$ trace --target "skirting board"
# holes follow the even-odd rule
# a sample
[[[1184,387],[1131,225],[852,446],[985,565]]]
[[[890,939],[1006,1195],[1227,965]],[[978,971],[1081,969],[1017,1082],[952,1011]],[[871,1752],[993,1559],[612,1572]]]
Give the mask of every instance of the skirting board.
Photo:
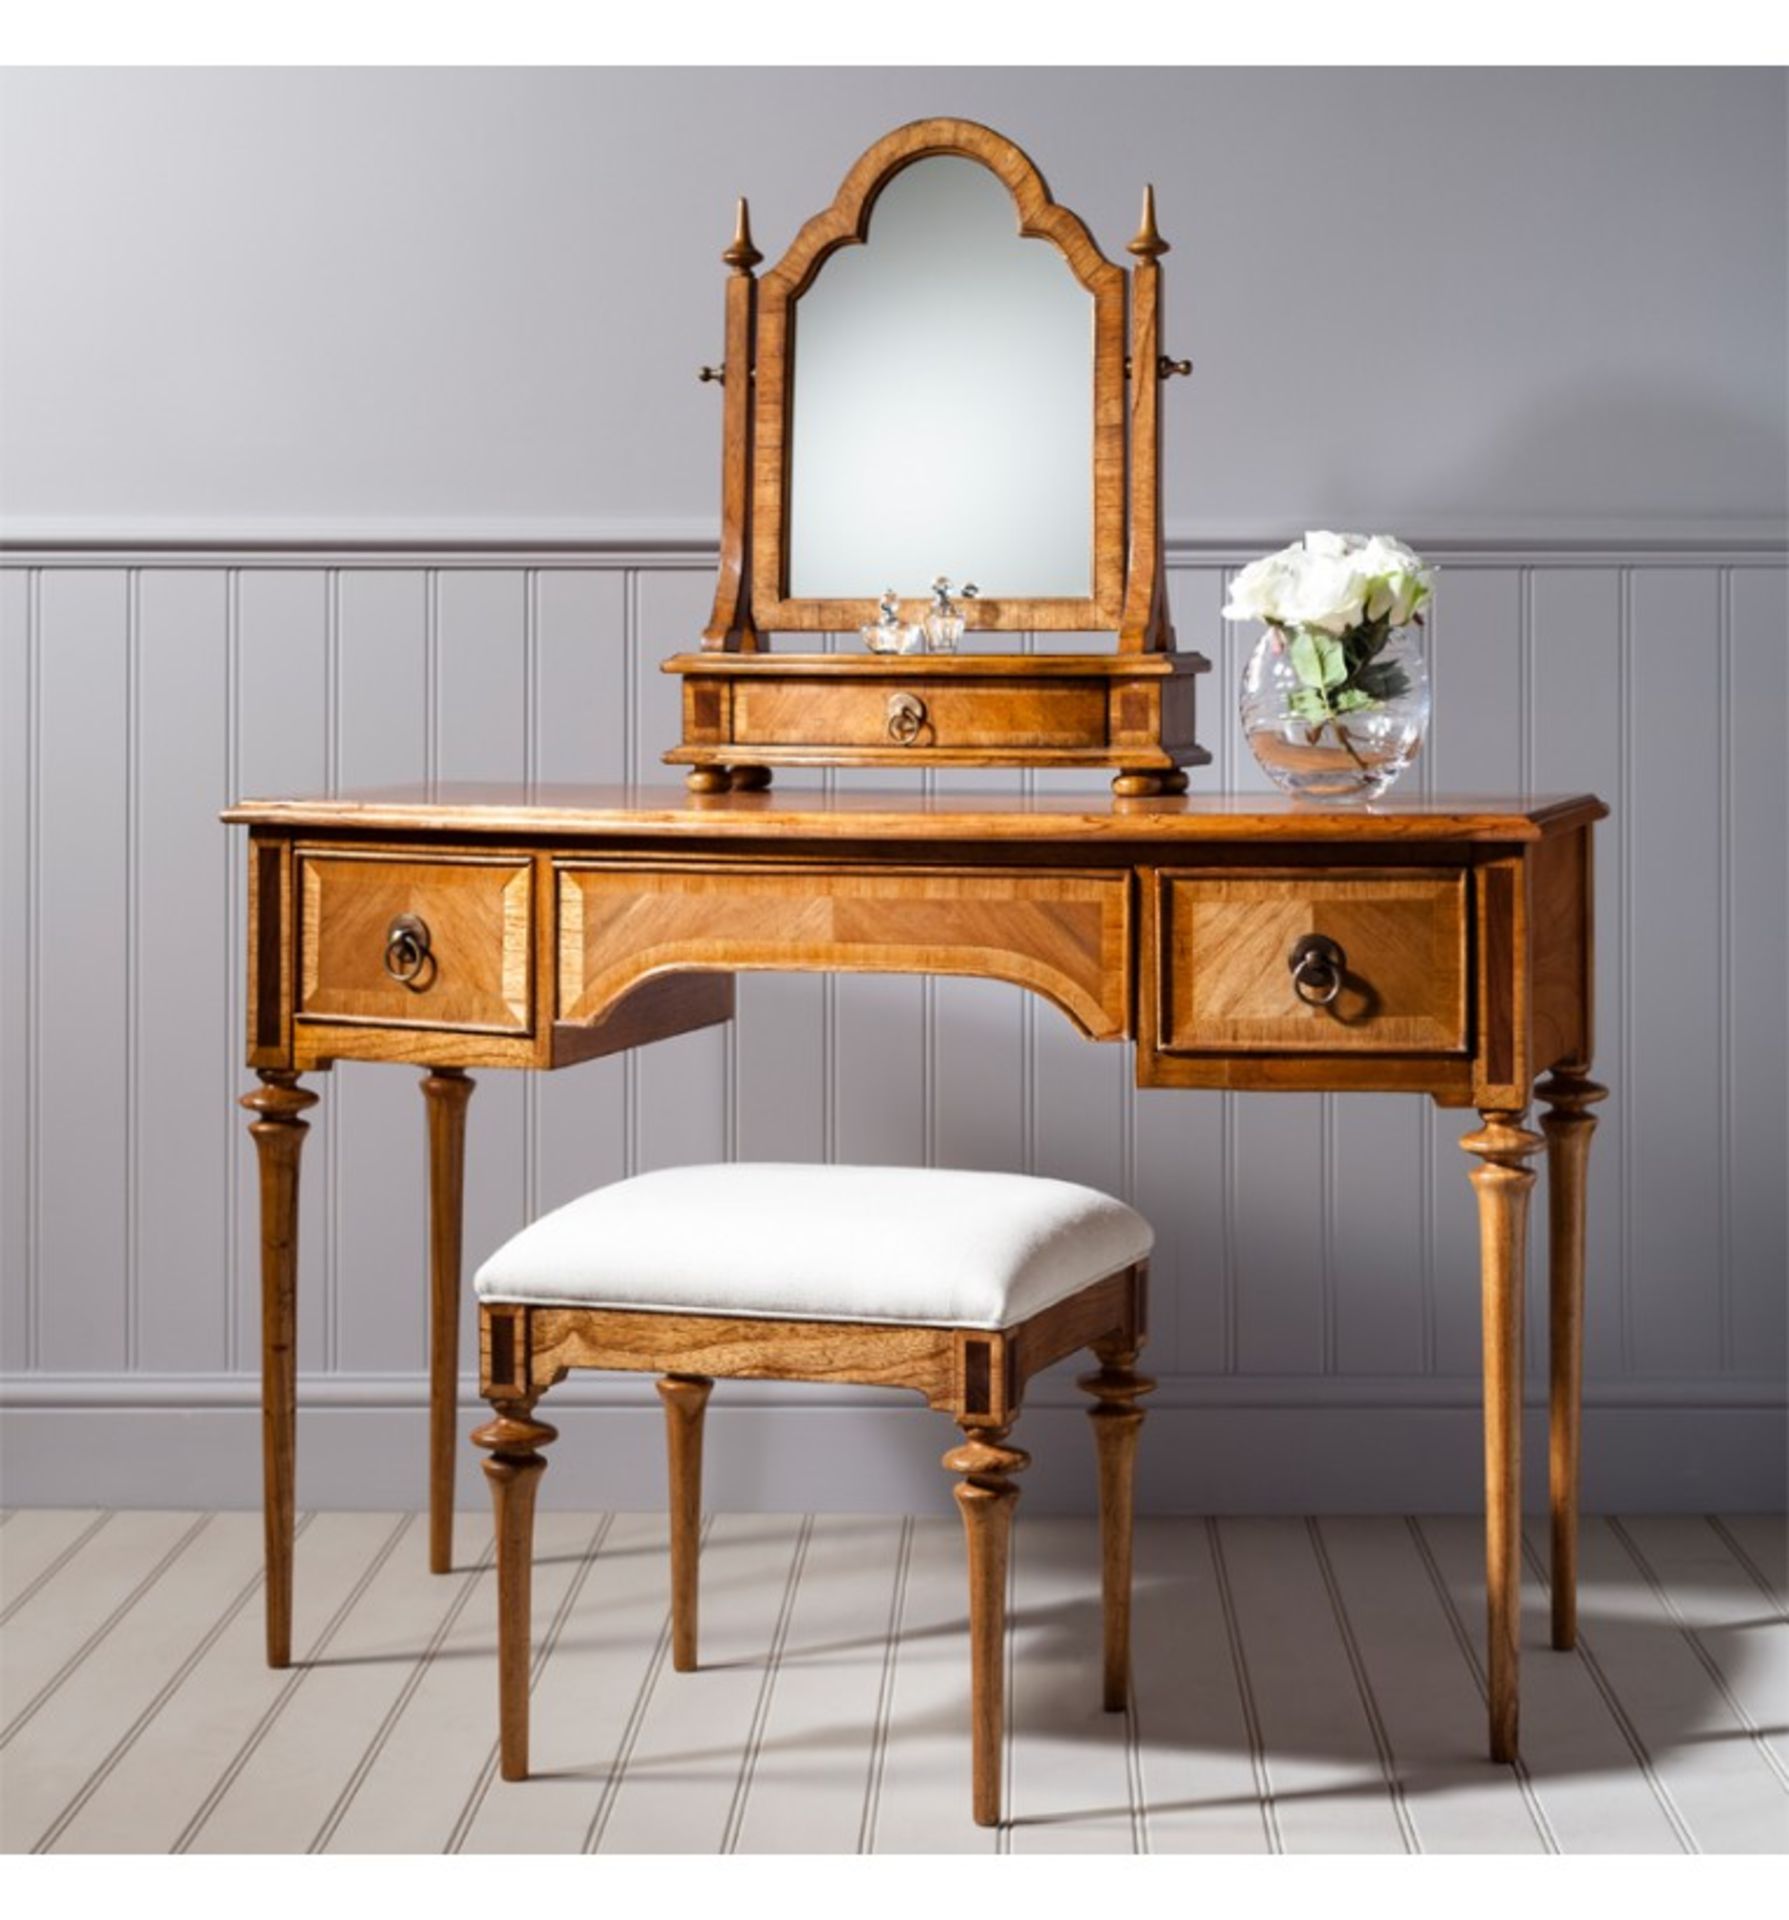
[[[1482,1428],[1476,1408],[1464,1406],[1168,1406],[1153,1411],[1141,1438],[1139,1500],[1144,1511],[1216,1513],[1471,1512],[1481,1505]],[[251,1507],[259,1501],[259,1413],[251,1406],[38,1407],[0,1410],[0,1503],[26,1506]],[[705,1503],[725,1511],[948,1512],[949,1477],[937,1463],[956,1433],[943,1416],[911,1406],[728,1406],[722,1382],[709,1413]],[[1785,1505],[1789,1428],[1781,1406],[1590,1406],[1585,1415],[1584,1505],[1588,1512],[1779,1511]],[[425,1497],[425,1423],[421,1408],[322,1405],[300,1411],[298,1501],[305,1508],[417,1508]],[[651,1408],[551,1402],[539,1408],[560,1429],[541,1487],[546,1504],[582,1509],[651,1509],[664,1501],[663,1422]],[[1084,1418],[1072,1407],[1044,1404],[1027,1410],[1012,1435],[1034,1458],[1021,1483],[1025,1510],[1084,1513],[1093,1507],[1092,1451]],[[1526,1504],[1545,1508],[1545,1415],[1531,1409],[1525,1433]],[[483,1504],[476,1451],[468,1442],[461,1459],[459,1504]]]

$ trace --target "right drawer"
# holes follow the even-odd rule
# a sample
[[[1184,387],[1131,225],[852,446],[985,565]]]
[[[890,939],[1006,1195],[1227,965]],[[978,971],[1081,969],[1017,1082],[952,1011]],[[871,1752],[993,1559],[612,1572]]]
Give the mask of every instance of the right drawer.
[[[1464,1053],[1469,1048],[1468,890],[1464,871],[1197,873],[1154,874],[1154,1045],[1168,1053]]]

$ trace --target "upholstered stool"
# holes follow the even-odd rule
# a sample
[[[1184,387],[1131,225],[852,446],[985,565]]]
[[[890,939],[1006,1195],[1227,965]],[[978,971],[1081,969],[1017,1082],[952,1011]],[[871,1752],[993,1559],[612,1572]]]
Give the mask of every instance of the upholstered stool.
[[[533,1416],[538,1398],[572,1367],[653,1371],[668,1414],[673,1666],[695,1669],[702,1416],[715,1377],[851,1382],[913,1388],[959,1423],[965,1441],[944,1456],[965,1522],[969,1564],[974,1818],[986,1825],[999,1821],[1006,1571],[1016,1473],[1029,1457],[1007,1441],[1028,1378],[1071,1352],[1088,1346],[1101,1364],[1079,1382],[1091,1395],[1100,1479],[1105,1708],[1123,1710],[1128,1692],[1133,1462],[1148,1380],[1133,1369],[1145,1335],[1148,1225],[1134,1210],[1086,1186],[1004,1173],[772,1164],[697,1166],[652,1173],[594,1191],[531,1224],[479,1271],[481,1387],[496,1416],[476,1434],[494,1496],[499,1600],[501,1767],[505,1780],[527,1777],[532,1514],[544,1447],[557,1433]]]

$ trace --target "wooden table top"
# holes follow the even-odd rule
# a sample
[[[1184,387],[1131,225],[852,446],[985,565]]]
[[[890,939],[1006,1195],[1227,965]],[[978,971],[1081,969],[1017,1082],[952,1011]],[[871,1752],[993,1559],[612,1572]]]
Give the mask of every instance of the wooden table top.
[[[1386,799],[1368,805],[1323,806],[1262,793],[1202,793],[1142,799],[1055,793],[1024,796],[973,792],[779,791],[691,794],[681,784],[604,785],[441,782],[344,791],[334,795],[243,799],[222,814],[224,822],[278,828],[511,835],[619,835],[649,839],[708,838],[908,841],[971,840],[1076,841],[1339,841],[1529,842],[1603,818],[1609,809],[1593,795],[1450,795]]]

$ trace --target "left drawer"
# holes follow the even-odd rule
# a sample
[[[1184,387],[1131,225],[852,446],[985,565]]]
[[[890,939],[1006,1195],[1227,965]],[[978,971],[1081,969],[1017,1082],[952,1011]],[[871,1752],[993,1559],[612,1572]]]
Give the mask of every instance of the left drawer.
[[[388,855],[300,852],[298,857],[299,967],[296,1018],[303,1021],[527,1035],[534,1027],[533,935],[534,879],[532,863],[524,858],[443,857],[416,860]]]

